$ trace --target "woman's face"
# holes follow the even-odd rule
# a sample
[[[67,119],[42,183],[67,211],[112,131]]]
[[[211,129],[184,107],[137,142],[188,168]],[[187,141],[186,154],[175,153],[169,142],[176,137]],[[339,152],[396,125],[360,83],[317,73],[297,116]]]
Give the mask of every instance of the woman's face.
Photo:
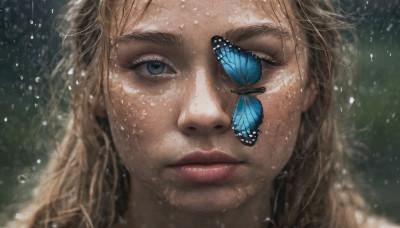
[[[307,86],[307,51],[300,43],[295,50],[295,39],[302,40],[300,31],[295,35],[282,11],[283,7],[272,1],[266,2],[264,11],[258,1],[207,0],[197,1],[184,0],[178,1],[156,0],[151,2],[141,18],[134,20],[144,6],[143,2],[136,2],[122,34],[114,40],[116,47],[112,52],[113,66],[105,85],[106,109],[112,131],[112,138],[122,162],[130,172],[134,189],[145,189],[158,197],[160,201],[187,211],[208,213],[236,208],[246,201],[268,197],[273,181],[292,155],[298,133],[301,113],[307,109],[313,94]],[[241,144],[232,131],[230,123],[238,95],[230,92],[239,86],[223,72],[211,48],[210,40],[213,35],[224,36],[242,48],[252,52],[263,59],[261,79],[252,87],[266,87],[266,93],[252,95],[261,101],[264,117],[257,143],[251,147]],[[123,6],[117,9],[119,13]]]

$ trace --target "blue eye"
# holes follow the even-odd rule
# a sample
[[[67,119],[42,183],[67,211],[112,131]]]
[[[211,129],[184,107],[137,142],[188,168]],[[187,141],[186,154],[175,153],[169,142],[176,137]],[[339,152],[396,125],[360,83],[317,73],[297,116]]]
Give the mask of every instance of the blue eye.
[[[162,62],[158,61],[150,61],[144,64],[147,65],[147,71],[152,75],[158,75],[164,73],[166,66],[166,64]]]
[[[132,65],[128,68],[133,71],[136,75],[143,77],[151,77],[159,79],[169,76],[176,73],[171,67],[170,65],[163,60],[151,59],[139,59],[141,60],[134,61],[133,65]]]

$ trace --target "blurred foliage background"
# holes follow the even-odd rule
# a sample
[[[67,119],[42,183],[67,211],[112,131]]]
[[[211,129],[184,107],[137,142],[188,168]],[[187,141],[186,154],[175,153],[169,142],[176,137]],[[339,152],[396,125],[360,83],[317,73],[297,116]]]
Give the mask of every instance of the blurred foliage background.
[[[52,148],[53,138],[45,134],[50,125],[42,114],[49,99],[46,94],[46,77],[51,69],[50,62],[57,59],[56,52],[62,39],[55,29],[57,16],[66,2],[53,0],[1,0],[0,5],[0,227],[10,218],[18,217],[17,208],[28,200],[39,175],[47,163],[47,152]],[[355,178],[358,185],[376,213],[386,216],[392,220],[400,223],[400,98],[399,28],[400,20],[400,8],[399,0],[372,0],[368,1],[354,0],[335,0],[349,16],[350,21],[356,24],[359,41],[356,45],[358,52],[355,69],[358,79],[350,84],[351,88],[347,95],[349,107],[337,119],[348,127],[349,143],[358,153],[351,173]],[[341,92],[341,85],[337,85],[336,94]]]

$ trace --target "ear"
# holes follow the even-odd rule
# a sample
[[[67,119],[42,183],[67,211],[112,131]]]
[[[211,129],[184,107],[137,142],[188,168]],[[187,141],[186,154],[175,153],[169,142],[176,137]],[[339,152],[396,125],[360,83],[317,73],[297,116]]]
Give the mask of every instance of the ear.
[[[313,79],[311,79],[307,86],[306,86],[302,104],[302,111],[304,112],[306,111],[313,105],[318,94],[318,89],[317,91],[315,80]]]
[[[105,104],[104,100],[103,95],[100,95],[97,100],[97,102],[93,105],[92,114],[93,116],[103,118],[107,117],[107,113],[106,111]]]

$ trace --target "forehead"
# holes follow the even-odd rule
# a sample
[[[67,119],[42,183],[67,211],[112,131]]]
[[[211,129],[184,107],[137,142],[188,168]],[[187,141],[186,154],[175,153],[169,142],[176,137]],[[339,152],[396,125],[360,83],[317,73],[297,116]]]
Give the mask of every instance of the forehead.
[[[113,31],[117,36],[128,33],[133,30],[142,31],[158,31],[188,34],[193,33],[197,35],[201,33],[214,34],[223,34],[227,31],[235,28],[258,24],[267,24],[293,34],[292,28],[286,15],[292,15],[292,10],[288,1],[272,0],[221,0],[217,1],[213,0],[143,0],[135,1],[129,0],[125,1],[121,0],[115,6],[115,10],[117,17],[117,25],[111,29],[120,28],[119,31]],[[299,28],[294,27],[296,33]]]

